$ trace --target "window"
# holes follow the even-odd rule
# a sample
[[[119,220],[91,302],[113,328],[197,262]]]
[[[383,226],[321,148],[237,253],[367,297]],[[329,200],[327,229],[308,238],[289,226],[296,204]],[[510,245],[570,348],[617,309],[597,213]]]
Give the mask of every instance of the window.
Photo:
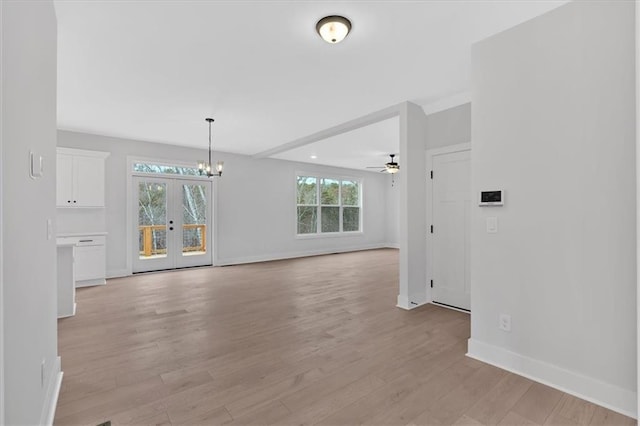
[[[177,166],[161,164],[149,163],[143,163],[137,162],[133,164],[133,172],[138,173],[165,174],[177,175],[192,176],[201,176],[197,167],[193,167]]]
[[[297,234],[300,235],[357,232],[361,232],[361,182],[356,179],[345,179],[310,176],[297,176]]]

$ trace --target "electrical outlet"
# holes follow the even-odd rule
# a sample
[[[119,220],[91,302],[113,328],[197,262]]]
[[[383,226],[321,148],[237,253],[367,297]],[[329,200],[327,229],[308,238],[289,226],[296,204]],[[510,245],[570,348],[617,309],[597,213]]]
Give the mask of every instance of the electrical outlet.
[[[499,319],[499,328],[504,331],[509,332],[511,331],[511,316],[507,314],[500,314]]]

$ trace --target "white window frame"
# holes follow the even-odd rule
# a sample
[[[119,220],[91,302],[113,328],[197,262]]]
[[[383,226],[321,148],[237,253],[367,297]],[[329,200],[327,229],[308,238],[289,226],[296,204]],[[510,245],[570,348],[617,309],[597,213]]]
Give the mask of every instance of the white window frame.
[[[294,215],[295,219],[294,228],[294,234],[296,239],[330,238],[356,236],[363,234],[363,211],[364,207],[363,196],[363,179],[359,177],[323,174],[299,171],[295,173],[294,186]],[[317,204],[310,204],[306,205],[297,203],[297,181],[299,177],[309,177],[317,179],[316,190]],[[316,233],[298,234],[298,218],[297,209],[301,206],[317,207],[317,224]],[[321,179],[329,179],[339,181],[339,196],[340,204],[336,205],[323,205],[321,202]],[[339,232],[322,232],[322,207],[339,207]],[[346,206],[342,204],[342,181],[352,181],[358,183],[358,198],[359,204],[356,206]],[[344,207],[359,207],[359,231],[343,231],[343,211]]]
[[[126,156],[127,162],[126,189],[126,229],[127,241],[130,241],[126,245],[126,269],[122,271],[118,271],[110,276],[116,277],[133,275],[133,253],[135,249],[132,242],[131,236],[133,231],[132,218],[134,206],[133,205],[133,192],[132,188],[134,176],[144,176],[148,177],[153,176],[180,179],[199,180],[211,182],[211,206],[209,212],[212,221],[211,234],[206,237],[211,242],[212,260],[212,266],[219,266],[218,248],[218,184],[217,179],[212,179],[206,176],[198,176],[169,174],[136,172],[133,168],[135,163],[149,163],[170,166],[193,167],[193,163],[181,160],[171,160],[163,158],[155,158],[133,155]]]

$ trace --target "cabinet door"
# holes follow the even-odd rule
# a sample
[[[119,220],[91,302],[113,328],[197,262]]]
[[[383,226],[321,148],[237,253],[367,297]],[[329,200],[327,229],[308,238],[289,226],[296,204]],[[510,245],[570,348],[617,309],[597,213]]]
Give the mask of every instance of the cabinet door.
[[[74,159],[74,164],[75,200],[77,200],[76,206],[81,207],[104,207],[105,189],[105,166],[104,159],[84,156],[76,156]]]
[[[75,248],[75,277],[76,281],[99,279],[104,279],[106,275],[106,268],[105,261],[106,251],[104,245],[96,245],[92,246],[80,246]]]
[[[56,194],[57,206],[62,207],[74,206],[74,196],[73,189],[74,179],[73,164],[74,160],[73,156],[65,154],[57,154],[57,169]]]

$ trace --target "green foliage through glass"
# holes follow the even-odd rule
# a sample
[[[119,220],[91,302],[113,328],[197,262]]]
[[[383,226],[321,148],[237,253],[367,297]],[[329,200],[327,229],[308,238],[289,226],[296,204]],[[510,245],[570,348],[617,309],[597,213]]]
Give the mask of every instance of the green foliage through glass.
[[[361,188],[360,182],[356,180],[343,180],[331,178],[319,178],[311,176],[297,176],[297,234],[306,234],[352,232],[360,231],[361,198],[360,194]]]
[[[322,178],[321,181],[321,205],[339,205],[339,200],[340,184],[338,180]]]

